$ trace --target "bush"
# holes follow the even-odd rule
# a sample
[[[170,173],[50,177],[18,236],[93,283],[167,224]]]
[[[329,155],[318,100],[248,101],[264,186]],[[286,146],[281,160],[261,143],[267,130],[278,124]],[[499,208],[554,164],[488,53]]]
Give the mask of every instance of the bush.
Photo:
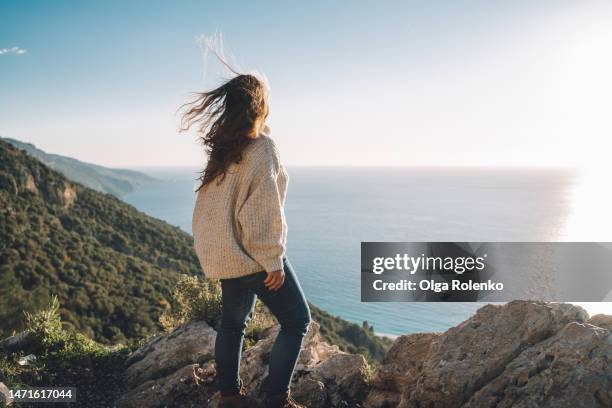
[[[160,317],[159,321],[163,328],[168,332],[191,320],[204,320],[213,328],[218,329],[221,322],[222,305],[221,294],[221,287],[218,281],[206,279],[202,277],[182,275],[179,280],[172,294],[170,303],[165,305],[166,309]],[[262,337],[266,330],[275,324],[276,320],[262,302],[257,300],[252,318],[247,327],[245,338],[245,347],[249,347]]]
[[[171,297],[171,303],[165,305],[166,309],[160,317],[159,321],[163,328],[168,332],[185,323],[192,320],[203,320],[213,327],[217,327],[221,318],[221,288],[218,282],[194,276],[184,275],[180,277]]]
[[[48,307],[32,314],[25,313],[26,328],[31,334],[38,353],[42,354],[42,358],[56,357],[67,362],[83,356],[91,356],[102,357],[110,353],[110,349],[100,344],[73,330],[64,330],[62,324],[59,312],[60,308],[60,303],[57,296],[53,296]]]

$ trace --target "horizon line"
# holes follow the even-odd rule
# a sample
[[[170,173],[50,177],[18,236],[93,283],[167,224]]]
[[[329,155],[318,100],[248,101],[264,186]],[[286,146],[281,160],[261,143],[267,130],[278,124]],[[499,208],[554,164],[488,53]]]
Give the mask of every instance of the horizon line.
[[[477,164],[366,164],[362,165],[356,164],[282,164],[286,167],[291,168],[420,168],[443,169],[447,168],[486,169],[552,169],[575,170],[581,170],[582,168],[578,166],[566,165],[544,165],[534,164],[524,165],[506,164],[499,165]],[[113,169],[196,169],[202,168],[205,166],[187,165],[137,165],[111,166],[102,165],[102,166]]]

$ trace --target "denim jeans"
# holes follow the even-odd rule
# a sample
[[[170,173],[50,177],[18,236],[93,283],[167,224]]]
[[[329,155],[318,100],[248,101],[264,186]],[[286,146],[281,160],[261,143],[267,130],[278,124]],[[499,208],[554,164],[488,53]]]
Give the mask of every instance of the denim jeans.
[[[265,271],[237,278],[221,279],[222,295],[222,317],[215,344],[215,356],[217,364],[217,375],[221,395],[225,396],[237,394],[240,388],[239,368],[244,334],[248,322],[251,318],[257,297],[259,297],[277,319],[280,324],[280,330],[272,349],[269,362],[269,374],[265,389],[267,395],[276,395],[288,392],[291,379],[299,354],[303,338],[307,332],[311,317],[309,307],[294,271],[288,260],[284,256],[283,263],[285,278],[283,286],[276,291],[269,291],[263,283],[267,275]]]

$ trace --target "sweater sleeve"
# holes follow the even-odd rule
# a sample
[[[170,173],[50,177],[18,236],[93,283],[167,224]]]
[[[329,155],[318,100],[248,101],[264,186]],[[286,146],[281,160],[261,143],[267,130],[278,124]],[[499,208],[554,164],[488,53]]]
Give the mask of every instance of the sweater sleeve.
[[[242,230],[242,244],[248,254],[264,268],[267,273],[283,268],[283,256],[285,252],[286,226],[281,194],[278,184],[278,177],[280,169],[280,159],[274,146],[266,146],[262,153],[257,159],[248,195],[238,214],[238,220]]]

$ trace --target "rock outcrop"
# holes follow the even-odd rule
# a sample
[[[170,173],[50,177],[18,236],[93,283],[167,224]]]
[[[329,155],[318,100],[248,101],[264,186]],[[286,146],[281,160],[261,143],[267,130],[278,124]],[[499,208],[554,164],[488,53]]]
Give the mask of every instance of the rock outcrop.
[[[402,393],[414,388],[414,378],[417,378],[430,355],[432,344],[441,335],[437,333],[420,333],[401,336],[397,338],[387,353],[381,365],[376,372],[371,382],[372,388],[365,402],[366,407],[375,408],[396,407],[401,401]]]
[[[363,356],[345,353],[322,340],[317,322],[313,322],[303,344],[292,386],[294,398],[309,407],[422,408],[462,407],[467,408],[501,407],[612,408],[612,353],[611,316],[600,315],[590,318],[582,308],[569,304],[553,304],[515,300],[502,306],[486,305],[466,321],[444,333],[426,333],[405,335],[397,339],[378,368],[370,378],[370,368]],[[215,407],[218,397],[215,366],[212,360],[215,332],[203,322],[192,322],[171,334],[158,337],[128,360],[128,377],[131,390],[118,400],[121,407],[204,406]],[[272,327],[260,341],[243,353],[241,376],[249,394],[261,398],[268,371],[267,362],[278,327]]]
[[[122,407],[163,407],[167,406],[188,407],[216,406],[219,395],[216,388],[216,371],[213,361],[215,331],[205,323],[200,321],[189,323],[172,333],[156,337],[148,345],[138,350],[128,359],[127,378],[131,390],[119,399],[118,405]],[[313,408],[359,406],[368,388],[366,379],[369,368],[364,356],[345,353],[323,341],[319,333],[319,324],[313,321],[303,343],[292,386],[294,398]],[[268,362],[271,349],[279,327],[275,326],[267,331],[264,337],[242,354],[241,377],[249,394],[262,399],[265,381],[268,373]]]
[[[381,407],[420,408],[475,407],[611,407],[612,373],[612,339],[609,329],[589,324],[587,314],[582,308],[568,304],[548,304],[536,302],[514,301],[501,306],[487,305],[482,308],[470,319],[440,335],[404,335],[396,341],[391,350],[394,354],[408,356],[405,360],[388,356],[376,374],[365,406],[370,408]]]
[[[155,336],[146,346],[135,351],[126,362],[128,366],[126,373],[128,385],[134,387],[152,379],[156,379],[175,372],[187,365],[203,363],[212,359],[214,355],[214,344],[217,333],[203,321],[194,321],[177,329],[169,334]]]

